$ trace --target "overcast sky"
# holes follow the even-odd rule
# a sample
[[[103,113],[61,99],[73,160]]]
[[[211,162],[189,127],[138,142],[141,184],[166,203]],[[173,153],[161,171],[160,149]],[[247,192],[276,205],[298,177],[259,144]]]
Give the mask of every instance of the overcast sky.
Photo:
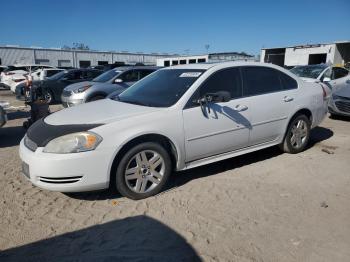
[[[0,45],[11,44],[25,46],[59,47],[77,42],[84,43],[92,49],[138,52],[152,52],[187,53],[197,54],[206,52],[205,45],[210,45],[209,52],[242,51],[257,55],[261,47],[273,47],[312,43],[325,43],[342,40],[350,40],[350,0],[309,1],[305,0],[279,1],[260,1],[256,0],[234,1],[222,1],[218,0],[206,1],[165,1],[146,0],[142,1],[82,0],[59,0],[54,1],[34,0],[10,0],[1,2]]]

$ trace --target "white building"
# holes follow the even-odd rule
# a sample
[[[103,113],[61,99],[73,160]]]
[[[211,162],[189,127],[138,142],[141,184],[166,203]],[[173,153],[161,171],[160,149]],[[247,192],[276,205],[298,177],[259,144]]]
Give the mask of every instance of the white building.
[[[114,62],[137,63],[142,63],[146,65],[156,65],[156,58],[169,57],[169,54],[158,54],[154,53],[150,54],[122,52],[115,52],[83,50],[69,50],[50,48],[29,47],[9,46],[0,46],[0,65],[29,64],[42,64],[54,66],[70,67],[84,67],[116,63]]]
[[[260,60],[262,62],[271,63],[287,67],[291,67],[299,65],[305,65],[325,63],[333,64],[342,66],[350,62],[350,41],[344,41],[327,44],[309,44],[305,45],[284,47],[270,48],[265,48],[261,49],[261,53]]]
[[[209,62],[236,61],[234,60],[254,61],[255,57],[251,55],[249,55],[245,53],[229,52],[224,52],[226,53],[213,53],[201,55],[178,56],[174,56],[162,58],[158,58],[157,61],[157,66],[168,66],[186,64],[200,63]]]

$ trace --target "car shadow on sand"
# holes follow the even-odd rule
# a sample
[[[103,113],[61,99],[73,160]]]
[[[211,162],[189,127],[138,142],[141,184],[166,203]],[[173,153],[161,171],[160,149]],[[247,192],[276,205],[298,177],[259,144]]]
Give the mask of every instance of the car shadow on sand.
[[[178,187],[180,187],[189,182],[196,179],[214,175],[230,170],[231,170],[269,159],[279,156],[283,153],[278,146],[274,146],[261,150],[239,156],[225,160],[191,169],[183,171],[177,172],[171,178],[163,192]],[[105,191],[93,192],[72,193],[66,194],[70,197],[82,200],[94,201],[98,200],[115,199],[119,198],[122,196],[113,189],[103,190]],[[328,139],[333,136],[333,131],[324,127],[316,127],[311,132],[309,144],[306,150],[308,150],[318,143]]]
[[[343,121],[350,122],[350,116],[345,116],[335,115],[331,115],[329,118],[333,120],[338,120]]]
[[[166,225],[154,219],[147,216],[141,215],[92,226],[84,229],[56,236],[21,246],[1,251],[0,254],[0,261],[19,262],[24,261],[28,262],[45,261],[202,261],[198,254],[194,249],[182,236]]]
[[[5,125],[4,127],[0,128],[0,148],[10,147],[19,145],[19,144],[21,140],[24,136],[26,132],[26,130],[21,126],[7,126]]]

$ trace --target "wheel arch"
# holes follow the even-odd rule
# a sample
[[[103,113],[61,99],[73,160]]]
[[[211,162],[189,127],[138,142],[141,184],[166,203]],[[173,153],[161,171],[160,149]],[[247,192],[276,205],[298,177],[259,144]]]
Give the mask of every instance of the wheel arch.
[[[306,117],[310,120],[310,124],[312,127],[313,118],[312,111],[310,109],[306,108],[300,108],[289,118],[287,126],[285,128],[283,138],[284,139],[286,135],[290,124],[295,117],[302,114],[308,116]]]
[[[148,133],[146,134],[139,135],[135,137],[134,137],[123,144],[119,149],[115,155],[111,166],[109,171],[110,183],[110,187],[111,185],[111,181],[113,181],[113,175],[122,157],[129,149],[138,144],[145,142],[156,142],[162,145],[169,153],[170,158],[172,163],[173,169],[177,166],[179,159],[179,148],[177,148],[175,144],[171,139],[164,135],[156,133]]]

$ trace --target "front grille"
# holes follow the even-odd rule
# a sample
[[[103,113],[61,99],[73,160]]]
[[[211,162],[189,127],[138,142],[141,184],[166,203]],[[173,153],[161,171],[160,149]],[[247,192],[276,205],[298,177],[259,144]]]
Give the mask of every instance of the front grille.
[[[342,112],[350,113],[350,100],[349,102],[345,101],[336,101],[335,104],[339,111],[344,111]]]
[[[28,138],[28,136],[25,136],[24,140],[24,144],[27,148],[33,152],[35,152],[38,146],[37,145],[35,142]]]
[[[63,90],[62,95],[65,97],[70,97],[72,93],[71,91]]]
[[[60,177],[56,178],[48,177],[42,177],[43,176],[39,177],[39,179],[41,182],[55,184],[68,184],[77,182],[81,180],[82,176],[66,177]]]

